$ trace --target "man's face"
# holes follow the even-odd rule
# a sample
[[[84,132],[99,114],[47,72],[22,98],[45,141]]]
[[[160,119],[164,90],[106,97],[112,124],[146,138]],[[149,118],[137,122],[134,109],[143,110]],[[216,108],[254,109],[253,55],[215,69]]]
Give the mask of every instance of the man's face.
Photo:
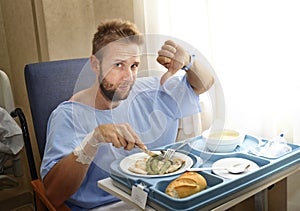
[[[139,46],[135,44],[131,43],[117,42],[113,42],[106,46],[103,52],[102,62],[100,62],[100,73],[98,79],[100,85],[100,89],[103,94],[107,98],[111,101],[116,102],[127,98],[133,85],[135,81],[138,69],[140,63],[139,50]]]

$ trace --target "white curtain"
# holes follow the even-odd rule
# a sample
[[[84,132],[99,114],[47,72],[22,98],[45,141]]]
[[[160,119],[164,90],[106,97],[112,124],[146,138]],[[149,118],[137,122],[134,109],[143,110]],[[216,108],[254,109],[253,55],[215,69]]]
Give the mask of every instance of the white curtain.
[[[235,127],[243,128],[249,133],[267,138],[271,138],[282,132],[286,132],[286,139],[291,143],[300,144],[300,132],[296,130],[300,123],[300,101],[297,96],[300,85],[297,74],[300,69],[300,63],[298,59],[300,48],[300,5],[297,0],[177,0],[144,0],[146,33],[154,33],[172,36],[187,42],[194,46],[202,53],[214,68],[216,74],[220,81],[225,96],[226,112],[226,124]]]
[[[296,130],[299,125],[300,116],[298,95],[299,85],[297,74],[300,68],[300,64],[298,61],[300,46],[300,32],[299,27],[300,15],[299,11],[300,7],[297,1],[285,0],[229,0],[225,1],[213,0],[207,2],[208,8],[213,64],[223,86],[227,108],[227,118],[230,123],[234,125],[240,125],[247,129],[252,133],[265,137],[270,138],[284,131],[289,142],[292,142],[300,144],[299,135]]]
[[[226,125],[244,129],[247,133],[267,138],[271,138],[283,132],[288,142],[300,145],[300,102],[298,92],[300,88],[300,80],[298,76],[300,69],[300,5],[298,0],[173,0],[144,0],[145,20],[146,28],[144,33],[158,33],[172,36],[185,41],[195,46],[208,60],[213,67],[224,91],[226,110]],[[289,199],[294,205],[290,205],[289,210],[300,208],[297,202],[300,197],[299,188],[295,187],[296,177],[290,179],[289,192]]]

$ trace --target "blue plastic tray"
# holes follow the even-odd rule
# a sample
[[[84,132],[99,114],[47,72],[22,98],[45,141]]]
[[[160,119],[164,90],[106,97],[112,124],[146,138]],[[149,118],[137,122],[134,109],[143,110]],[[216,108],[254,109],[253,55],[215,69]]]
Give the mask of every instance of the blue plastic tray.
[[[171,197],[164,193],[168,184],[179,176],[179,175],[164,177],[146,178],[133,176],[123,173],[119,166],[120,160],[114,161],[111,166],[111,177],[117,186],[130,194],[133,185],[142,184],[146,186],[145,190],[148,192],[148,199],[147,203],[152,206],[159,209],[174,210],[197,210],[228,196],[242,189],[255,184],[263,179],[268,177],[282,170],[300,162],[300,147],[296,145],[291,144],[293,151],[277,159],[268,159],[252,155],[248,153],[248,148],[260,143],[258,143],[253,136],[246,136],[242,146],[231,153],[212,153],[195,147],[193,143],[184,147],[181,152],[189,155],[194,160],[194,167],[198,167],[202,166],[206,167],[210,166],[219,159],[231,157],[244,158],[253,161],[259,166],[258,170],[243,175],[236,179],[226,179],[214,174],[210,171],[197,172],[200,174],[206,179],[208,185],[206,189],[198,193],[182,199],[178,199]],[[194,140],[197,141],[202,140],[199,137]],[[199,161],[198,155],[203,161],[203,163]],[[179,145],[177,143],[173,145]]]

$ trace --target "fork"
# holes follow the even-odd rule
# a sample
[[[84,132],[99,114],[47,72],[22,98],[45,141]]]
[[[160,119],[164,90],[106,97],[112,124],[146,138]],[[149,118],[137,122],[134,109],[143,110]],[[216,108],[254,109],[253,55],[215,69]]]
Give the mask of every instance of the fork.
[[[190,138],[188,139],[187,139],[181,144],[177,147],[175,149],[173,148],[168,148],[164,155],[163,156],[164,159],[171,159],[175,152],[184,146],[189,143],[193,140],[194,140],[194,138]]]

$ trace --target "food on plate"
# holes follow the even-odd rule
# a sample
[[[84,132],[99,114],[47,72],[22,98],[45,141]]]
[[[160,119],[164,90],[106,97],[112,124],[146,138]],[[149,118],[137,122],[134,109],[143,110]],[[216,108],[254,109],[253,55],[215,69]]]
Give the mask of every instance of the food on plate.
[[[165,159],[161,156],[155,156],[153,157],[149,157],[139,160],[137,160],[134,164],[128,168],[128,170],[134,173],[146,175],[161,175],[170,173],[174,172],[178,170],[185,164],[185,160],[184,160],[180,158],[173,158],[170,160]]]
[[[186,172],[180,176],[176,179],[171,182],[170,182],[165,191],[165,193],[172,197],[177,198],[183,198],[194,194],[199,192],[203,190],[207,187],[207,183],[205,178],[203,176],[196,172]]]

